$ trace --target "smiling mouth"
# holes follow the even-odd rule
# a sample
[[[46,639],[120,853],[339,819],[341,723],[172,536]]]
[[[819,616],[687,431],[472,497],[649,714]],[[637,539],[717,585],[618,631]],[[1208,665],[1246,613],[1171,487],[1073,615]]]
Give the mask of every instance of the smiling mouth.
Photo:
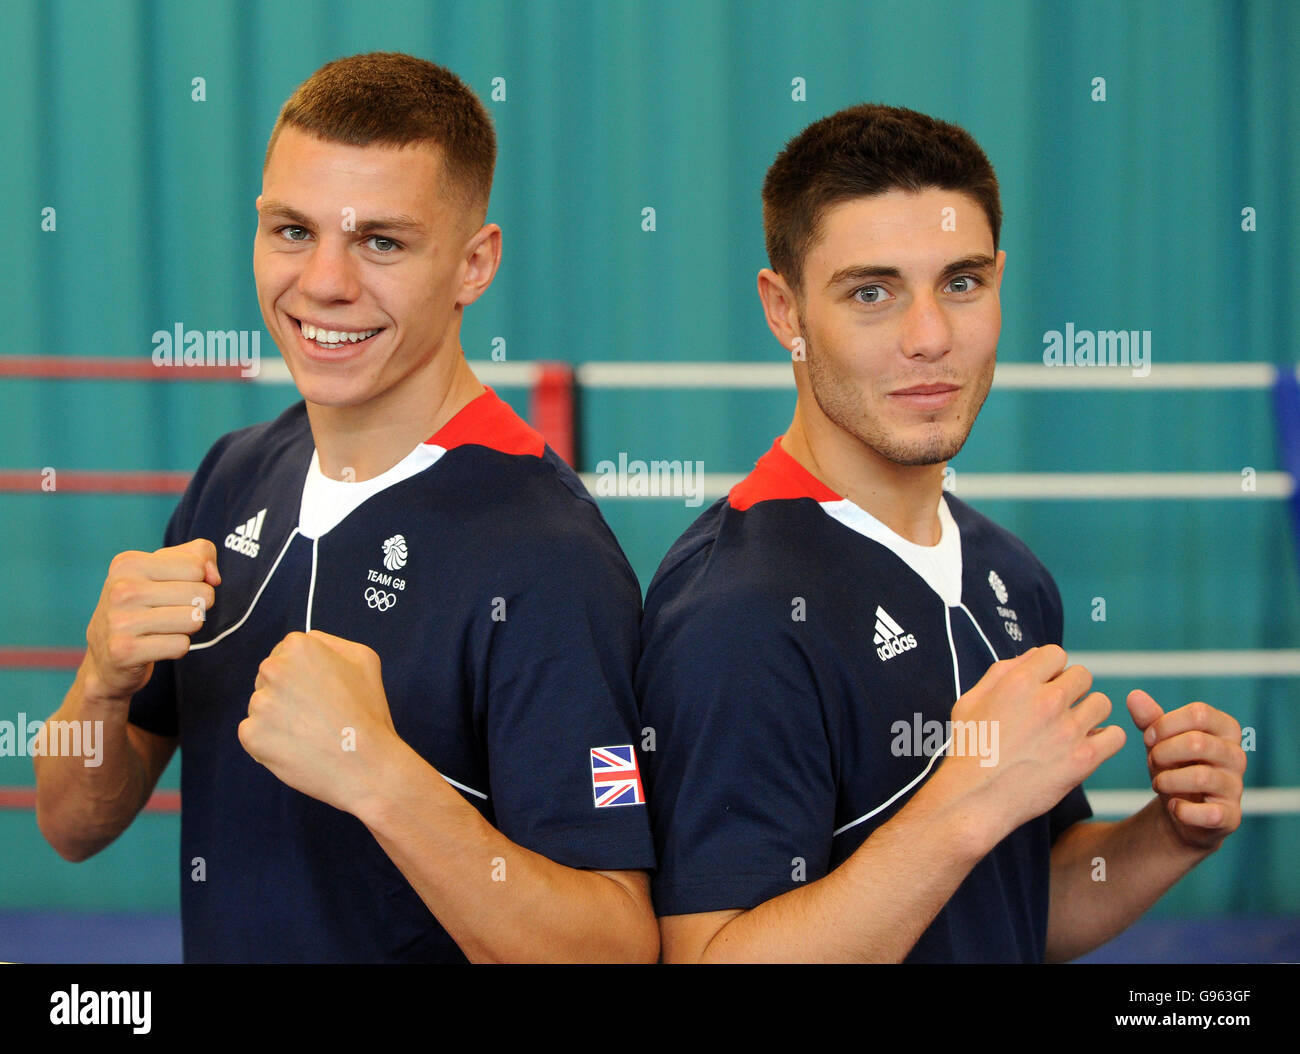
[[[383,327],[363,330],[330,329],[324,326],[319,326],[290,316],[297,326],[305,339],[323,350],[337,350],[343,348],[350,348],[364,343],[383,331]]]

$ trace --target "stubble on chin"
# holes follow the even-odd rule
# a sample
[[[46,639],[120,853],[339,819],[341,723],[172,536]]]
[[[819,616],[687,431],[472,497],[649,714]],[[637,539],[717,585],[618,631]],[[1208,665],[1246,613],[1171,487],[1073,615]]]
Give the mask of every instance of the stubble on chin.
[[[971,400],[962,407],[962,418],[948,426],[937,423],[929,424],[920,437],[908,440],[890,433],[869,410],[867,396],[855,385],[829,369],[808,342],[806,346],[806,359],[810,386],[814,397],[823,414],[838,427],[893,464],[906,467],[940,464],[951,460],[963,448],[991,386],[992,366],[974,382],[980,389],[977,400]]]

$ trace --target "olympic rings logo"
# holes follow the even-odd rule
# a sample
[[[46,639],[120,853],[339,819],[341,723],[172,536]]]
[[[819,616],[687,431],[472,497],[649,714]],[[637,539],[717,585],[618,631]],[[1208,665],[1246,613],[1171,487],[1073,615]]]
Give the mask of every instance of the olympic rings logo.
[[[385,611],[395,605],[397,599],[395,594],[381,591],[373,587],[369,587],[363,596],[369,607],[381,611]]]

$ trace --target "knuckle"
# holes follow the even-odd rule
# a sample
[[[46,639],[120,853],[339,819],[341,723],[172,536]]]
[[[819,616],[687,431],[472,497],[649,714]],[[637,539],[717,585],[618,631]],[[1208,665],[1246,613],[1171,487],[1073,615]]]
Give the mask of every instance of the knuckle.
[[[1207,725],[1213,712],[1212,708],[1207,704],[1201,701],[1197,701],[1189,704],[1189,714],[1195,725],[1202,728]]]
[[[109,562],[109,572],[110,576],[127,572],[132,568],[137,558],[144,554],[133,550],[127,550],[116,554]]]
[[[1063,648],[1055,644],[1042,645],[1040,650],[1043,655],[1050,657],[1054,660],[1064,661],[1066,654]]]
[[[1036,679],[1021,669],[1017,669],[1008,673],[1005,679],[1005,691],[1008,696],[1019,697],[1032,693],[1037,686]]]
[[[1068,704],[1069,700],[1067,691],[1064,686],[1054,681],[1039,687],[1039,697],[1042,702],[1054,710],[1059,710]]]
[[[121,633],[110,633],[106,643],[106,651],[110,662],[117,666],[126,666],[131,664],[133,656],[133,641],[128,635]]]
[[[1075,744],[1070,750],[1068,756],[1070,767],[1073,772],[1089,772],[1093,766],[1095,753],[1093,745],[1086,741]]]
[[[1097,720],[1104,720],[1112,714],[1113,704],[1109,697],[1103,693],[1099,692],[1094,692],[1088,697],[1087,701],[1096,711],[1098,715]]]
[[[110,587],[108,593],[108,601],[111,606],[116,607],[126,606],[134,602],[136,595],[136,587],[130,579],[118,578]]]

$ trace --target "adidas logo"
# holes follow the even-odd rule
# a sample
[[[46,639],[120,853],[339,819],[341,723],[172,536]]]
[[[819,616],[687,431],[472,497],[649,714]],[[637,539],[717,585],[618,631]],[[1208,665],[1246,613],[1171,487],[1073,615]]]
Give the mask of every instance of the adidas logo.
[[[877,645],[877,653],[881,660],[886,661],[918,646],[914,634],[905,633],[898,624],[882,607],[878,606],[876,610],[875,634],[872,642]]]
[[[245,523],[238,526],[231,533],[226,536],[224,544],[226,548],[250,557],[257,557],[260,551],[259,538],[264,518],[267,510],[264,508]]]

